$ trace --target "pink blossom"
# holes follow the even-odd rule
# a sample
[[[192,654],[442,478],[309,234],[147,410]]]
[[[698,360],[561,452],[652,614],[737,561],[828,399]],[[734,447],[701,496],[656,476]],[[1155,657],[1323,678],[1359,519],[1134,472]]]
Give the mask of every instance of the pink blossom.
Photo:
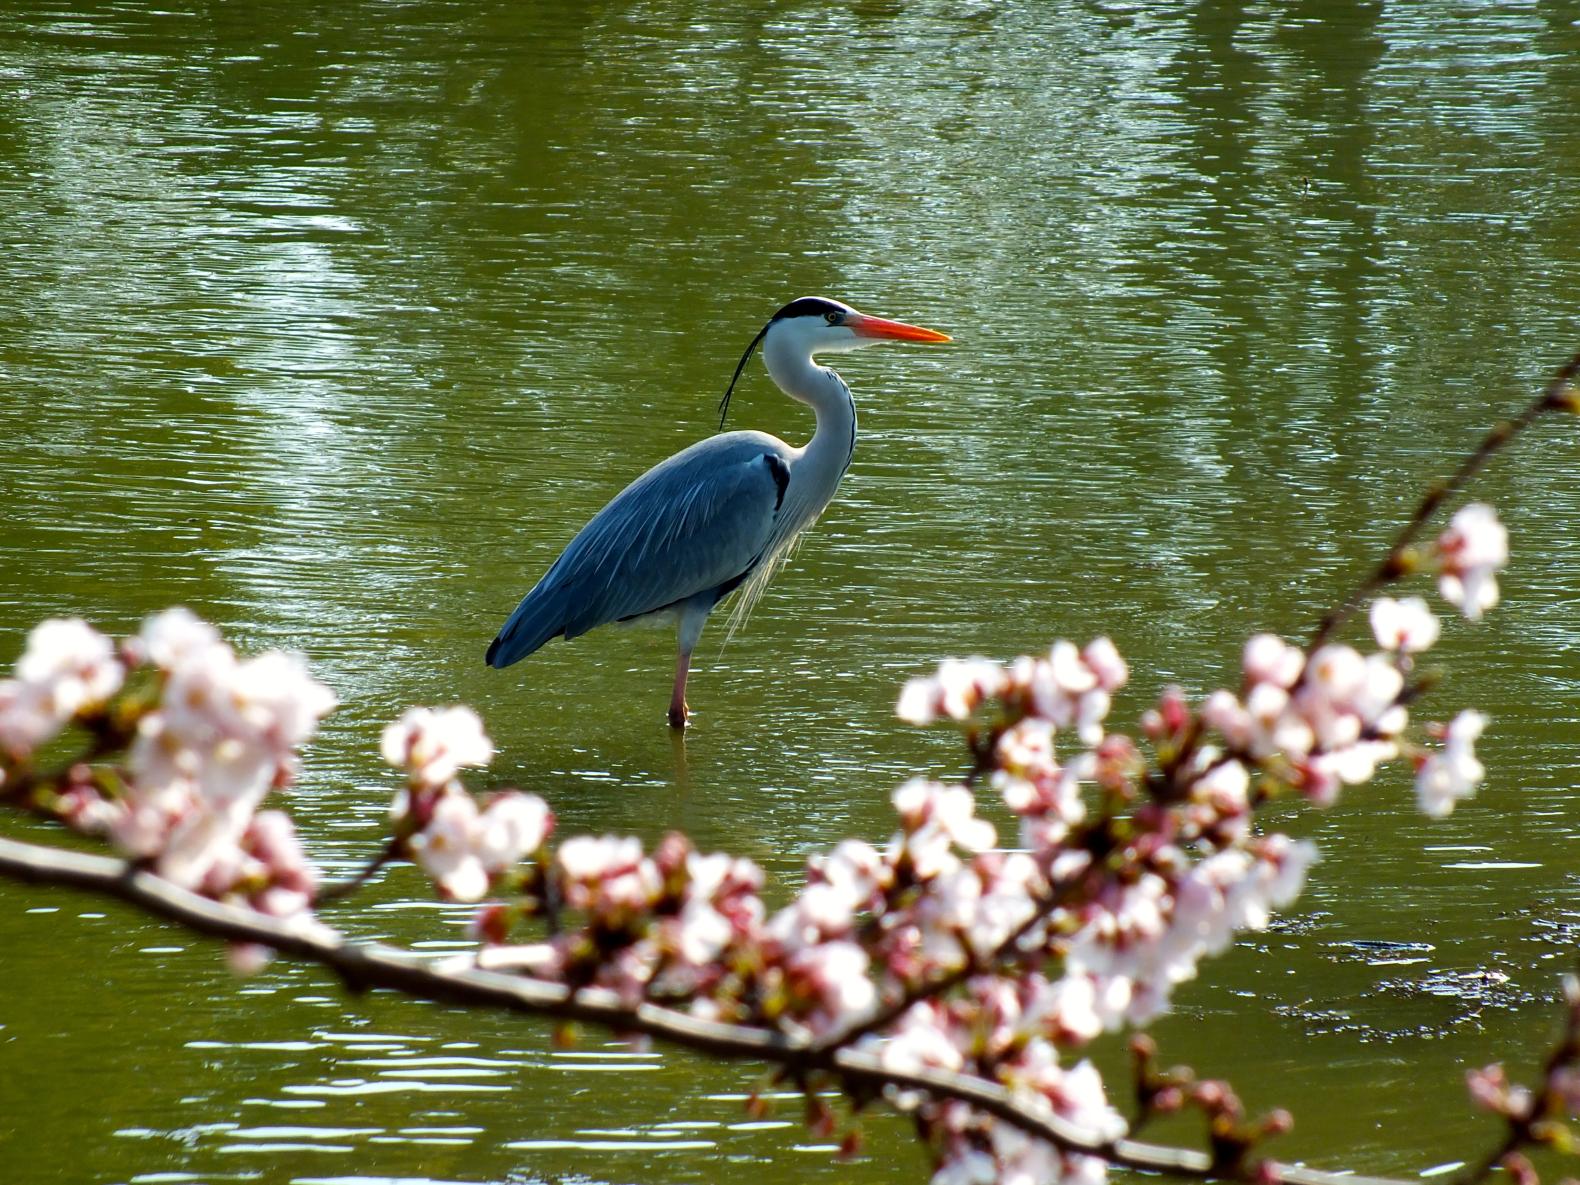
[[[936,1001],[921,1001],[913,1005],[904,1013],[887,1036],[867,1038],[862,1045],[876,1048],[885,1068],[897,1073],[909,1074],[928,1069],[959,1071],[965,1066],[962,1045],[969,1041],[969,1036],[955,1027],[945,1007]]]
[[[243,853],[238,843],[251,820],[253,804],[245,801],[220,804],[200,804],[189,799],[182,810],[172,814],[150,844],[159,875],[183,887],[217,896],[222,894],[242,876]],[[145,827],[155,827],[154,819],[145,814],[139,822]]]
[[[963,964],[971,953],[971,941],[968,932],[979,907],[982,894],[981,881],[973,869],[961,864],[930,879],[927,892],[917,903],[913,912],[920,957],[930,965],[938,967],[953,967]]]
[[[60,715],[46,692],[42,688],[13,679],[0,681],[0,747],[17,760],[27,760],[36,749],[57,735],[69,718]]]
[[[1021,659],[1011,666],[1009,680],[1012,693],[1028,701],[1031,712],[1062,729],[1074,729],[1084,744],[1095,747],[1104,735],[1103,723],[1110,708],[1112,691],[1119,689],[1128,677],[1128,669],[1113,644],[1107,637],[1095,640],[1082,651],[1066,640],[1056,641],[1045,659]]]
[[[998,739],[995,753],[998,770],[1032,781],[1055,775],[1058,769],[1054,747],[1055,728],[1051,721],[1036,717],[1026,717],[1003,731]]]
[[[1481,503],[1470,503],[1460,509],[1436,543],[1441,562],[1439,589],[1441,595],[1471,620],[1479,619],[1485,611],[1495,606],[1500,596],[1495,574],[1508,562],[1508,533],[1491,507]]]
[[[768,922],[768,933],[788,950],[833,938],[848,937],[858,912],[875,906],[879,892],[893,883],[894,868],[871,844],[847,838],[826,856],[809,858],[807,884],[800,894]]]
[[[1253,722],[1250,714],[1235,695],[1227,690],[1220,689],[1211,693],[1203,705],[1201,714],[1203,722],[1209,727],[1215,729],[1235,749],[1250,750],[1254,741]]]
[[[1021,1049],[1017,1058],[1005,1063],[1001,1071],[1020,1099],[1044,1102],[1053,1113],[1104,1139],[1116,1139],[1123,1135],[1127,1125],[1107,1102],[1100,1075],[1086,1060],[1067,1070],[1060,1066],[1054,1048],[1044,1039],[1034,1038]],[[1104,1162],[1097,1158],[1066,1154],[1053,1145],[1002,1123],[993,1123],[987,1133],[997,1168],[990,1180],[1000,1185],[1099,1185],[1107,1177]]]
[[[905,831],[895,839],[910,858],[916,876],[923,880],[945,873],[959,864],[951,849],[957,847],[970,851],[987,850],[997,841],[991,824],[974,816],[975,801],[970,789],[958,785],[950,786],[916,777],[905,783],[894,792],[892,800]]]
[[[1211,806],[1217,813],[1224,816],[1241,815],[1249,810],[1248,792],[1250,781],[1248,771],[1238,760],[1220,760],[1209,750],[1203,750],[1207,754],[1210,768],[1192,783],[1192,797]]]
[[[1195,976],[1201,958],[1226,950],[1238,930],[1266,928],[1272,909],[1292,901],[1316,852],[1313,846],[1273,835],[1244,848],[1224,849],[1192,864],[1179,852],[1159,852],[1159,863],[1182,866],[1168,878],[1145,872],[1131,885],[1106,887],[1095,901],[1081,911],[1085,924],[1070,937],[1065,955],[1065,975],[1090,980],[1090,1009],[1107,1029],[1125,1023],[1146,1024],[1166,1008],[1172,987]]]
[[[445,709],[411,708],[383,731],[381,750],[389,765],[407,771],[414,789],[432,791],[449,783],[463,767],[484,767],[492,760],[494,749],[476,712],[465,705]]]
[[[1080,794],[1080,782],[1097,777],[1098,756],[1089,750],[1061,766],[1053,757],[1054,725],[1048,720],[1028,716],[1003,733],[997,746],[998,766],[991,775],[991,783],[1000,793],[1009,809],[1022,817],[1022,845],[1043,850],[1061,841],[1085,816],[1085,805]]]
[[[1469,1070],[1466,1075],[1467,1087],[1473,1101],[1477,1106],[1494,1113],[1521,1120],[1530,1118],[1535,1100],[1531,1091],[1525,1086],[1510,1083],[1503,1066],[1497,1062],[1482,1068]]]
[[[290,816],[279,810],[257,812],[243,837],[243,846],[261,863],[273,885],[309,898],[317,890],[318,870],[308,861]],[[281,903],[277,898],[274,903],[277,907]]]
[[[141,718],[127,757],[127,784],[121,797],[93,813],[93,820],[127,853],[153,859],[162,876],[216,898],[231,894],[245,881],[252,907],[291,912],[304,907],[311,890],[293,835],[286,846],[283,816],[254,820],[254,811],[270,789],[288,782],[295,771],[296,749],[311,737],[319,718],[335,704],[333,695],[311,677],[300,660],[274,651],[242,663],[216,633],[181,609],[151,618],[130,650],[167,670],[157,706]]]
[[[230,707],[239,726],[237,732],[281,752],[287,752],[306,743],[314,735],[319,721],[337,705],[337,698],[330,690],[311,676],[304,661],[298,656],[279,651],[267,651],[240,664],[231,691]]]
[[[1415,785],[1420,809],[1429,816],[1442,817],[1452,812],[1457,801],[1472,795],[1485,774],[1485,769],[1474,753],[1474,744],[1485,728],[1486,717],[1476,710],[1459,712],[1445,731],[1444,749],[1423,758],[1418,767]]]
[[[876,990],[869,976],[870,961],[866,951],[852,941],[832,941],[808,947],[794,953],[786,960],[784,968],[793,995],[808,1006],[799,1016],[816,1037],[841,1030],[865,1018],[877,1002]]]
[[[1391,741],[1367,741],[1363,740],[1314,756],[1309,763],[1310,768],[1319,772],[1325,784],[1340,783],[1359,786],[1374,777],[1378,765],[1393,759],[1398,755],[1398,745]]]
[[[956,720],[967,719],[983,700],[999,694],[1005,688],[1006,678],[1002,665],[981,657],[962,660],[950,658],[942,662],[934,676],[912,678],[904,685],[896,709],[897,715],[907,722],[920,725],[930,724],[941,717]]]
[[[1083,662],[1094,674],[1100,687],[1109,693],[1117,690],[1128,681],[1129,669],[1114,643],[1107,636],[1101,636],[1088,644],[1082,651]]]
[[[554,818],[545,801],[537,795],[511,791],[493,797],[479,815],[480,830],[474,845],[480,860],[486,869],[495,872],[505,869],[525,856],[538,851],[553,828]]]
[[[1063,1044],[1083,1044],[1096,1038],[1105,1028],[1104,1016],[1099,1013],[1097,983],[1092,975],[1068,973],[1051,983],[1047,983],[1039,993],[1034,1006],[1034,1016],[1046,1019],[1048,1032]]]
[[[755,938],[760,932],[765,910],[757,894],[763,879],[761,870],[751,861],[719,853],[704,855],[692,851],[686,859],[687,881],[682,906],[675,916],[664,919],[665,943],[686,963],[700,968],[719,958],[733,942]]]
[[[993,1155],[964,1141],[956,1141],[947,1150],[930,1181],[930,1185],[998,1185],[1000,1178],[998,1162]]]
[[[1566,1114],[1571,1116],[1580,1115],[1580,1068],[1573,1064],[1555,1066],[1548,1076],[1548,1088],[1559,1102]]]
[[[1372,778],[1378,765],[1398,755],[1397,738],[1408,724],[1408,711],[1401,702],[1405,680],[1392,654],[1363,655],[1347,645],[1331,644],[1320,648],[1303,667],[1292,690],[1280,684],[1298,666],[1291,658],[1299,653],[1270,635],[1259,635],[1247,655],[1248,684],[1244,702],[1226,690],[1214,692],[1203,706],[1202,720],[1226,739],[1233,750],[1258,761],[1280,754],[1295,768],[1294,784],[1320,805],[1331,803],[1344,783],[1357,784]]]
[[[250,977],[263,971],[270,963],[273,953],[270,948],[257,943],[230,943],[227,947],[227,963],[232,973],[239,977]]]
[[[1192,718],[1184,690],[1176,685],[1168,685],[1161,692],[1156,706],[1143,714],[1141,723],[1144,733],[1155,742],[1180,736],[1184,731]]]
[[[119,689],[124,678],[124,669],[116,658],[112,641],[80,619],[49,619],[34,627],[29,635],[26,649],[16,666],[17,677],[23,684],[36,686],[44,691],[58,713],[68,718],[84,707],[102,703]]]
[[[485,895],[493,878],[542,845],[553,822],[545,802],[536,796],[513,792],[501,794],[480,810],[474,797],[457,789],[440,794],[425,828],[410,839],[412,853],[446,896],[455,900],[476,901]]]
[[[1095,1065],[1085,1059],[1066,1069],[1060,1065],[1055,1047],[1044,1039],[1034,1039],[1025,1045],[1020,1060],[1013,1067],[1020,1084],[1031,1088],[1048,1099],[1057,1114],[1102,1139],[1117,1139],[1125,1133],[1126,1125],[1122,1117],[1108,1102],[1104,1083]]]
[[[564,898],[569,907],[604,915],[623,915],[643,912],[651,907],[663,888],[662,877],[651,859],[644,857],[640,840],[633,837],[595,836],[577,836],[566,839],[557,850],[555,860],[562,877]]]
[[[18,759],[25,759],[39,746],[51,739],[79,712],[99,706],[121,688],[125,670],[115,655],[113,642],[80,619],[55,618],[44,621],[30,631],[24,653],[16,664],[16,678],[0,682],[0,745]]]
[[[1370,624],[1379,646],[1385,650],[1413,653],[1425,651],[1435,644],[1440,632],[1440,624],[1421,597],[1398,599],[1382,597],[1373,602],[1370,612]]]
[[[295,767],[295,749],[310,739],[320,718],[335,706],[334,694],[311,677],[301,659],[273,651],[241,663],[227,644],[192,651],[169,675],[157,711],[143,718],[129,758],[139,791],[150,795],[187,788],[194,794],[218,804],[240,801],[255,802],[273,785],[288,780]]]
[[[1045,891],[1046,886],[1037,862],[1031,855],[1021,852],[984,854],[974,862],[973,873],[980,881],[980,891],[962,929],[967,943],[979,956],[985,956],[999,948],[1034,915],[1035,907],[1034,897]]]
[[[1307,659],[1303,651],[1273,634],[1263,633],[1252,636],[1245,645],[1242,658],[1242,669],[1248,683],[1268,683],[1286,690],[1292,688],[1304,672]]]
[[[172,671],[199,657],[210,648],[225,645],[218,630],[183,607],[175,607],[153,615],[145,620],[139,634],[127,641],[126,650],[135,661],[151,663],[166,671]]]
[[[1256,873],[1260,890],[1274,908],[1283,908],[1292,903],[1303,889],[1309,869],[1319,859],[1319,851],[1313,843],[1303,840],[1297,841],[1281,833],[1271,833],[1253,844],[1253,853],[1258,863]]]
[[[1303,678],[1272,725],[1273,735],[1283,742],[1283,752],[1292,759],[1307,779],[1307,794],[1321,801],[1331,800],[1340,783],[1356,784],[1372,778],[1377,764],[1397,756],[1396,737],[1408,723],[1408,712],[1400,701],[1404,678],[1388,654],[1362,656],[1351,647],[1332,643],[1313,653]],[[1255,727],[1266,737],[1266,725],[1259,721]]]

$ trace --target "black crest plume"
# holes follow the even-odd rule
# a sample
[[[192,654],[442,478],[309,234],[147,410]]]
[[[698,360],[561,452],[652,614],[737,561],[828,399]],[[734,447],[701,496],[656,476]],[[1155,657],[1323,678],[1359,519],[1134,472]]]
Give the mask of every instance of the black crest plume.
[[[843,316],[843,307],[824,298],[816,297],[803,297],[786,304],[777,312],[754,338],[740,359],[730,383],[719,405],[720,415],[720,431],[723,431],[729,403],[735,386],[750,358],[774,323],[789,317],[812,315],[826,316],[831,313]]]
[[[720,417],[719,430],[723,431],[730,401],[735,386],[751,357],[777,318],[776,317],[767,322],[750,343],[741,357],[726,391],[719,404]]]

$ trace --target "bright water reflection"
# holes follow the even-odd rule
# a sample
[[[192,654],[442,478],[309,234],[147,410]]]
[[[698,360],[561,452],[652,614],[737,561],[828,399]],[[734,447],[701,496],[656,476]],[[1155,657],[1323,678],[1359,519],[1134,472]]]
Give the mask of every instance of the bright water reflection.
[[[348,868],[376,843],[391,785],[372,752],[376,726],[412,702],[480,705],[501,747],[501,775],[548,795],[567,830],[688,831],[792,877],[805,853],[850,832],[882,837],[894,782],[956,760],[946,738],[900,732],[889,717],[897,681],[946,652],[1008,653],[1110,631],[1139,672],[1122,720],[1164,679],[1211,686],[1248,628],[1303,629],[1376,548],[1420,481],[1575,346],[1580,11],[1567,1],[1479,8],[1443,4],[768,5],[716,13],[678,4],[222,4],[14,6],[0,41],[1,435],[1,633],[9,655],[40,616],[79,612],[118,630],[172,601],[193,605],[247,644],[298,647],[343,697],[292,809],[332,869]],[[351,999],[317,975],[285,966],[238,986],[200,943],[80,900],[0,889],[0,1142],[19,1181],[908,1180],[925,1174],[898,1125],[871,1123],[865,1159],[837,1165],[786,1099],[762,1122],[745,1111],[756,1071],[603,1046],[554,1051],[543,1027],[374,998]],[[1301,1117],[1286,1151],[1363,1168],[1418,1170],[1478,1147],[1453,1098],[1463,1065],[1530,1047],[1577,930],[1570,789],[1580,731],[1573,435],[1550,431],[1487,478],[1516,535],[1509,606],[1481,630],[1450,630],[1448,703],[1476,702],[1494,714],[1483,802],[1442,824],[1418,819],[1398,783],[1296,824],[1329,854],[1301,912],[1185,993],[1164,1048]],[[954,333],[952,348],[877,351],[845,360],[864,432],[838,501],[735,642],[705,637],[693,694],[699,725],[680,749],[661,726],[673,641],[667,633],[598,633],[498,675],[479,662],[493,629],[568,537],[625,479],[713,428],[714,402],[742,345],[782,301],[814,291]],[[425,903],[417,877],[394,869],[346,924],[443,955],[462,942],[465,912]],[[754,369],[734,422],[804,440],[811,424]]]

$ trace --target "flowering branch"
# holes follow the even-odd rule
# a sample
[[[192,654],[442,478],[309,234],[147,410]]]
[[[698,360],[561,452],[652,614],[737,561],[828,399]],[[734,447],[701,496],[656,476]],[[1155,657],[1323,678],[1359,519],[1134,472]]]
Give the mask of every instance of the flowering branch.
[[[1375,570],[1337,607],[1323,618],[1307,649],[1316,650],[1374,594],[1417,568],[1410,548],[1426,524],[1446,501],[1464,488],[1486,463],[1543,415],[1552,411],[1580,412],[1580,394],[1574,390],[1574,381],[1580,374],[1580,353],[1555,373],[1541,395],[1511,419],[1495,425],[1449,477],[1431,485]]]
[[[382,988],[437,1002],[497,1008],[541,1017],[599,1025],[621,1033],[642,1034],[716,1057],[769,1062],[800,1076],[822,1071],[853,1085],[923,1091],[964,1102],[1061,1147],[1123,1167],[1207,1180],[1222,1171],[1207,1154],[1124,1139],[1104,1139],[1058,1116],[1019,1101],[1009,1089],[971,1077],[937,1070],[900,1071],[886,1066],[880,1057],[850,1048],[827,1049],[808,1039],[758,1028],[706,1020],[648,1003],[630,1004],[610,990],[593,987],[579,989],[472,968],[436,966],[407,951],[380,943],[352,941],[326,925],[275,917],[201,896],[128,862],[0,838],[0,873],[19,881],[72,888],[120,900],[200,934],[237,943],[256,944],[329,968],[354,992]],[[1396,1180],[1273,1164],[1267,1167],[1290,1185],[1403,1185]]]
[[[1538,1089],[1511,1084],[1501,1063],[1467,1072],[1467,1084],[1473,1101],[1483,1109],[1503,1117],[1507,1130],[1502,1140],[1480,1163],[1460,1178],[1460,1185],[1475,1185],[1500,1167],[1506,1169],[1523,1185],[1531,1185],[1538,1179],[1522,1149],[1546,1147],[1573,1152],[1577,1136],[1564,1120],[1580,1113],[1580,979],[1572,974],[1564,979],[1565,1023],[1562,1034],[1544,1060]]]

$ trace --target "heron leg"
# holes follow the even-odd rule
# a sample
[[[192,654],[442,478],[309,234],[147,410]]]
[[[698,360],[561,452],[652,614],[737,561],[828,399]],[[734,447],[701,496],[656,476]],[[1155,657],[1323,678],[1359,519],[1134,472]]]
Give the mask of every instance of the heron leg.
[[[689,711],[685,698],[685,686],[690,664],[691,651],[683,649],[679,652],[673,691],[668,711],[668,718],[671,728],[679,730],[686,727]]]
[[[708,616],[717,600],[717,590],[710,589],[696,595],[684,603],[681,611],[678,644],[678,654],[674,686],[668,713],[670,727],[678,730],[686,727],[689,711],[685,698],[685,686],[690,667],[691,657]]]

